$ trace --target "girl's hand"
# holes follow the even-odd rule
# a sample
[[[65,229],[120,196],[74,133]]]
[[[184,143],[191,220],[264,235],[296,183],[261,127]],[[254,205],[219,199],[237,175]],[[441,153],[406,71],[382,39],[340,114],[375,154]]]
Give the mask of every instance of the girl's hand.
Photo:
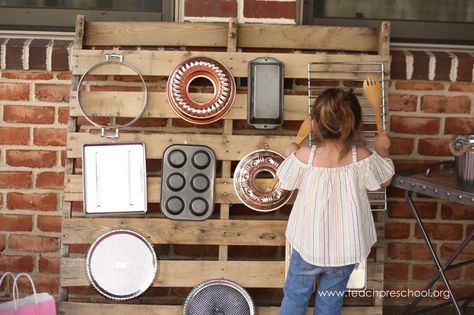
[[[291,142],[286,148],[284,152],[284,156],[287,157],[291,154],[299,149],[299,144],[298,146],[295,142]]]
[[[389,149],[391,145],[391,141],[386,131],[383,132],[378,134],[374,139],[374,146],[376,151],[379,155],[383,157],[387,157],[389,154]]]

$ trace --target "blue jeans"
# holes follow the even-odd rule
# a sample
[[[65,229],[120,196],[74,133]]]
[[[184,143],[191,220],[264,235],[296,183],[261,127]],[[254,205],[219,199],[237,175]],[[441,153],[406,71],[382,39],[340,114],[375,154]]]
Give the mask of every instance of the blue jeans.
[[[291,258],[286,281],[284,287],[284,296],[280,310],[280,315],[305,315],[307,310],[308,302],[311,296],[316,278],[319,274],[319,280],[315,300],[314,315],[337,315],[341,314],[344,295],[349,278],[354,268],[354,264],[338,267],[323,267],[312,265],[303,260],[303,259],[297,251],[293,250]]]

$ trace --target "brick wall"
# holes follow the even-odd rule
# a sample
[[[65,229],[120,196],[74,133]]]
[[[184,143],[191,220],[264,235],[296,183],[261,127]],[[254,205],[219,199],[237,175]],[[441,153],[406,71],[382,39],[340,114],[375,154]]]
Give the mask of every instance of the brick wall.
[[[71,41],[12,39],[0,38],[0,145],[0,273],[8,270],[17,272],[24,271],[33,273],[40,289],[56,293],[58,289],[59,255],[59,236],[61,224],[61,206],[66,127],[68,111],[70,76],[68,59]],[[452,135],[474,133],[474,113],[473,52],[419,51],[408,51],[393,49],[392,54],[391,76],[388,99],[389,113],[388,117],[389,129],[393,138],[392,154],[398,169],[411,168],[422,170],[431,163],[451,158],[447,144]],[[386,244],[385,285],[387,289],[421,288],[432,271],[430,258],[404,200],[402,191],[390,187],[386,227]],[[184,20],[225,20],[231,16],[238,16],[241,22],[252,22],[259,19],[263,22],[295,23],[296,14],[278,13],[279,7],[296,12],[296,1],[223,0],[214,2],[185,1]],[[461,238],[474,228],[473,209],[429,198],[417,197],[416,202],[427,222],[437,250],[441,257],[446,258]],[[450,273],[455,289],[465,292],[473,289],[474,270],[472,266],[463,270],[459,269]],[[470,245],[463,256],[473,258],[474,246]],[[387,298],[385,304],[396,304],[404,301]]]
[[[423,172],[427,166],[438,161],[453,160],[447,144],[454,134],[474,134],[474,109],[473,52],[427,51],[412,51],[392,49],[391,79],[388,98],[389,120],[389,128],[393,141],[391,152],[398,170],[410,168]],[[391,187],[389,191],[389,206],[387,214],[385,235],[387,247],[385,269],[385,288],[396,290],[402,288],[420,289],[430,279],[434,270],[430,254],[426,248],[420,232],[403,197],[403,191]],[[474,227],[474,212],[469,207],[425,197],[416,196],[416,206],[420,211],[438,254],[444,261],[455,249],[457,245]],[[469,267],[448,272],[456,293],[460,296],[473,292],[474,267]],[[474,247],[471,243],[459,258],[471,260],[474,256]],[[399,303],[403,301],[389,298],[385,303]],[[446,289],[438,283],[434,288]]]
[[[68,51],[71,41],[64,41],[20,39],[0,39],[1,46],[0,99],[0,265],[0,271],[29,272],[34,274],[35,281],[40,290],[46,290],[54,293],[58,292],[59,254],[59,235],[61,228],[61,205],[64,174],[64,163],[70,82]]]

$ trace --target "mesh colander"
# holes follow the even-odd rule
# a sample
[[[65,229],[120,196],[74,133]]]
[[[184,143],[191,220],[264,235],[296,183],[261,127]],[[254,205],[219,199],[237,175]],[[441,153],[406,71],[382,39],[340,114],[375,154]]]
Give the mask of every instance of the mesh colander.
[[[116,300],[127,300],[138,296],[144,292],[152,283],[155,277],[157,266],[157,259],[152,246],[144,237],[132,231],[126,230],[113,230],[102,235],[94,242],[88,252],[86,260],[87,274],[92,284],[98,292],[109,298]]]
[[[185,315],[254,315],[255,313],[253,302],[247,291],[237,284],[231,281],[223,279],[218,279],[214,280],[210,280],[200,284],[192,290],[185,301],[183,313]]]

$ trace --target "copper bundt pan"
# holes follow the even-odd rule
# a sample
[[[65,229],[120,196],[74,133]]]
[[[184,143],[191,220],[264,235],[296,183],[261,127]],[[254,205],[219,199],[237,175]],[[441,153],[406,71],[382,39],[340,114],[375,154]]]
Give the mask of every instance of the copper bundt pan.
[[[236,87],[234,79],[230,71],[224,65],[217,61],[206,57],[193,57],[178,65],[169,78],[167,84],[167,97],[172,108],[178,116],[187,121],[196,124],[209,124],[220,120],[231,108],[235,100]],[[201,103],[191,98],[189,94],[189,86],[192,81],[198,78],[204,78],[209,80],[215,89],[211,99]]]
[[[268,150],[258,150],[249,154],[242,159],[237,166],[234,173],[233,183],[237,195],[242,202],[251,209],[262,212],[267,212],[275,210],[284,205],[291,197],[292,191],[282,190],[278,185],[272,190],[268,192],[258,188],[256,184],[256,177],[261,172],[268,172],[275,176],[277,169],[284,159],[282,155],[274,151]]]

